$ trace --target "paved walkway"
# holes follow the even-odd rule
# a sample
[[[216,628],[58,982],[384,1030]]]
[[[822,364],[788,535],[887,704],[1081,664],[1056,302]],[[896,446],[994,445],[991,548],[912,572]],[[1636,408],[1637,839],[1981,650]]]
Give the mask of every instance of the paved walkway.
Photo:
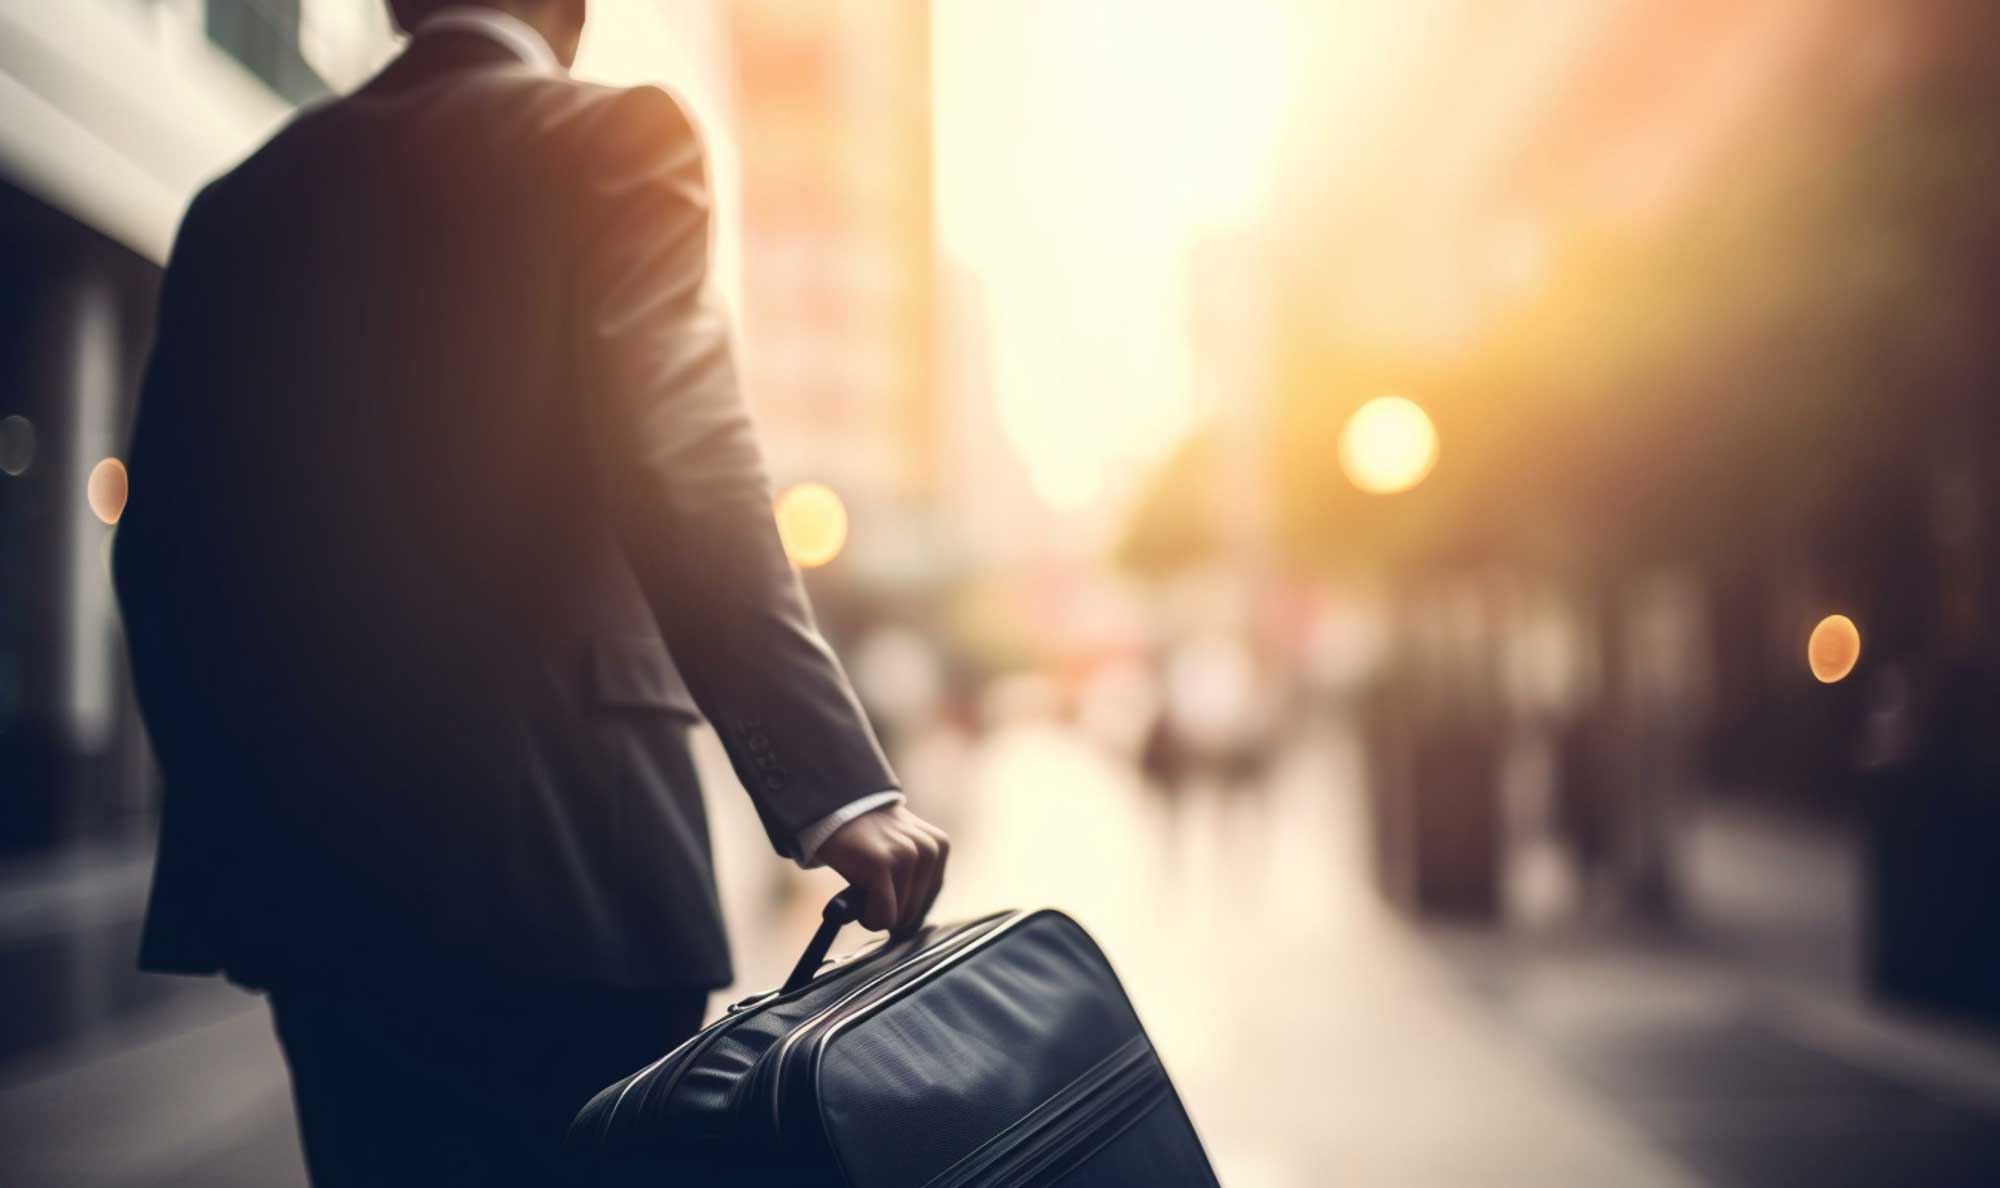
[[[1114,959],[1231,1188],[1738,1185],[1770,1183],[2000,1183],[2000,1143],[1995,1140],[2000,1061],[1981,1039],[1898,1021],[1858,1003],[1817,1002],[1732,976],[1728,963],[1658,945],[1521,943],[1476,933],[1420,932],[1389,912],[1366,886],[1357,755],[1337,734],[1296,749],[1259,797],[1194,793],[1171,811],[1121,763],[1053,725],[1009,727],[930,779],[959,795],[937,806],[960,840],[942,916],[1043,902],[1064,907],[1091,929]],[[140,979],[122,966],[142,877],[87,878],[72,907],[0,919],[11,1000],[61,1001],[78,988],[130,1008],[45,1043],[29,1028],[0,1060],[0,1181],[11,1188],[284,1187],[303,1185],[282,1068],[260,1001],[216,983]],[[736,926],[744,990],[782,978],[833,880],[827,872],[791,876],[769,858],[741,795],[717,790],[715,814],[726,906]],[[40,994],[16,976],[54,935],[78,936],[91,958],[57,955]]]
[[[1669,1185],[1690,1183],[1525,1040],[1496,1025],[1460,977],[1384,907],[1366,885],[1355,753],[1337,743],[1304,749],[1278,773],[1262,799],[1191,794],[1172,815],[1125,768],[1059,731],[1026,727],[989,743],[960,833],[968,839],[948,907],[1043,901],[1066,907],[1094,932],[1117,964],[1228,1184],[1236,1188],[1315,1188],[1326,1185],[1432,1186]]]

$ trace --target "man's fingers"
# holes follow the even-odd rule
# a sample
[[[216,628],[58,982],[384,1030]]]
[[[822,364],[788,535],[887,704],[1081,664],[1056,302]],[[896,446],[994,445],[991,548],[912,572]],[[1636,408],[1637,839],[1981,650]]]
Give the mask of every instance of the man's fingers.
[[[943,885],[943,870],[941,862],[933,868],[927,891],[916,903],[909,927],[913,930],[921,927],[934,905]]]
[[[949,853],[949,841],[940,830],[918,822],[919,843],[925,859],[921,878],[907,897],[906,927],[913,930],[922,926],[942,890]]]
[[[922,820],[913,818],[910,824],[923,859],[921,871],[913,878],[911,887],[905,894],[905,910],[902,929],[913,932],[923,924],[942,889],[949,849],[949,839],[942,831]]]
[[[929,893],[925,898],[917,914],[917,922],[919,926],[929,913],[943,887],[951,848],[950,838],[944,832],[925,822],[921,826],[933,839],[936,845],[936,854]]]
[[[899,828],[887,840],[887,857],[892,877],[896,884],[898,909],[889,926],[893,932],[901,932],[914,888],[914,876],[919,866],[919,856],[915,843]]]
[[[885,873],[871,880],[863,889],[866,897],[860,917],[860,923],[869,930],[882,931],[890,929],[897,919],[899,902],[895,883]]]
[[[908,842],[915,856],[899,901],[903,909],[897,925],[899,932],[908,933],[920,925],[934,895],[937,878],[937,846],[935,840],[922,831],[912,830],[908,836]]]
[[[937,842],[938,852],[938,864],[941,871],[949,856],[951,844],[949,837],[944,831],[926,822],[921,822],[920,827]]]
[[[858,918],[870,930],[907,934],[921,925],[940,891],[949,844],[944,834],[898,804],[868,812],[841,827],[823,843],[820,852],[827,864],[847,879],[865,898]]]

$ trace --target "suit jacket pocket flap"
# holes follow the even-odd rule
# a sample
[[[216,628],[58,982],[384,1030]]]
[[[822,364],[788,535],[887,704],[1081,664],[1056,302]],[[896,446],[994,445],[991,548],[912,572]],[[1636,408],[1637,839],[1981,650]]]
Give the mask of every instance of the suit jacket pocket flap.
[[[592,640],[588,671],[588,692],[594,704],[604,708],[666,711],[697,720],[701,715],[663,640],[656,637],[605,637]]]

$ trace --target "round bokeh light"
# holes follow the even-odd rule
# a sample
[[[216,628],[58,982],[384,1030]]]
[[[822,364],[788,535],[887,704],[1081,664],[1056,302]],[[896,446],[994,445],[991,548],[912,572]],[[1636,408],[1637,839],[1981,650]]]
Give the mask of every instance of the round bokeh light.
[[[1366,402],[1352,414],[1342,432],[1339,453],[1342,470],[1356,487],[1373,494],[1391,494],[1407,491],[1422,482],[1435,466],[1438,456],[1438,436],[1429,415],[1414,402],[1399,396],[1383,396]]]
[[[1823,683],[1835,683],[1846,677],[1858,662],[1861,644],[1858,629],[1852,620],[1842,614],[1831,614],[1816,625],[1809,638],[1807,652],[1809,666],[1814,676]]]
[[[848,536],[848,516],[844,503],[832,489],[822,483],[806,482],[789,487],[777,500],[775,511],[780,536],[788,556],[803,569],[827,565],[840,554]]]

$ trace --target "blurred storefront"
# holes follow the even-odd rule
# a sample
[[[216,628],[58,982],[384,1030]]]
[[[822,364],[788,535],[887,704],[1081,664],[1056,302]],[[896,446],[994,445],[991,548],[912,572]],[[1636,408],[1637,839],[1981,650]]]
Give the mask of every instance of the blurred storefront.
[[[271,51],[271,32],[299,28],[298,4],[122,0],[54,5],[23,0],[0,7],[0,82],[9,115],[0,126],[0,236],[9,265],[0,294],[1,539],[0,628],[0,848],[39,853],[78,843],[144,835],[153,796],[142,732],[130,696],[106,560],[124,495],[119,462],[148,345],[160,269],[182,210],[202,181],[226,167],[290,110],[279,85],[304,95],[308,79],[325,93],[291,37],[289,58]]]

